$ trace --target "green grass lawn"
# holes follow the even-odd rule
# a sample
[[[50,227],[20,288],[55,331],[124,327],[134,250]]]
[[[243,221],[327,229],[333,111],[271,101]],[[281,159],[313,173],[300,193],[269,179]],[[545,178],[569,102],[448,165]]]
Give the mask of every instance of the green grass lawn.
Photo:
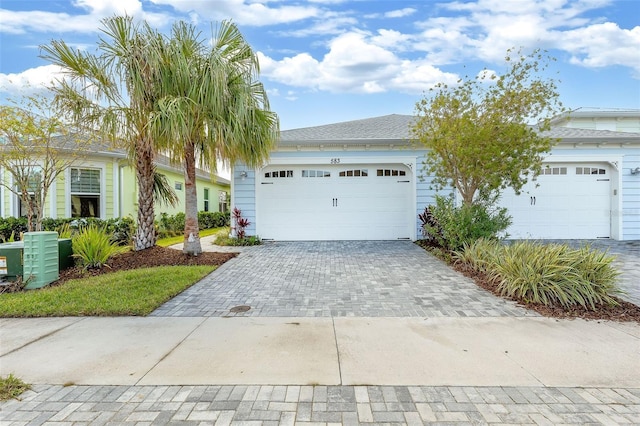
[[[0,317],[41,317],[64,316],[145,316],[170,299],[195,283],[216,269],[216,266],[164,266],[153,268],[145,268],[116,272],[93,277],[71,280],[61,285],[23,292],[0,294]]]
[[[178,235],[180,236],[171,237],[160,239],[155,243],[159,246],[164,247],[172,246],[171,245],[183,243],[184,239],[183,235]],[[224,230],[228,230],[228,227],[222,227],[220,228],[215,228],[200,230],[200,238],[216,234]]]

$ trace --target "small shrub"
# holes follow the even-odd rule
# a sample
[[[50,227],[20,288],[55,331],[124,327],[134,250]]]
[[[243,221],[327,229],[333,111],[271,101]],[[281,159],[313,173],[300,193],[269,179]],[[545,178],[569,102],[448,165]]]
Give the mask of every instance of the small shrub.
[[[451,251],[459,250],[466,244],[468,245],[479,239],[499,239],[500,234],[512,223],[506,209],[493,207],[493,200],[480,200],[472,205],[455,206],[453,197],[444,197],[437,195],[435,205],[428,207],[420,217],[423,223],[423,233],[427,238],[431,239],[444,248]]]
[[[232,212],[234,220],[235,226],[235,232],[237,239],[241,240],[245,238],[245,228],[251,224],[249,220],[243,217],[242,216],[241,210],[235,207]]]
[[[17,399],[20,395],[26,391],[31,389],[31,385],[25,383],[20,379],[10,374],[6,377],[0,377],[0,401],[5,401],[11,399]]]
[[[67,239],[72,238],[73,232],[73,231],[69,223],[65,223],[56,228],[55,230],[58,234],[58,238],[63,239]]]
[[[230,237],[227,235],[217,235],[213,243],[213,244],[221,246],[250,246],[263,244],[259,237],[255,236],[250,236],[242,238]]]
[[[105,229],[107,233],[111,234],[111,241],[119,245],[124,246],[131,244],[136,230],[136,224],[133,218],[129,217],[121,217],[123,218],[110,219],[105,222]]]
[[[181,212],[174,215],[169,215],[164,212],[162,212],[157,222],[157,229],[159,237],[163,238],[168,237],[179,235],[184,232],[186,217],[185,213]]]
[[[200,211],[198,214],[199,229],[208,229],[229,226],[229,213],[217,212],[208,212]]]
[[[506,246],[493,241],[480,240],[456,254],[457,261],[467,263],[477,270],[485,273],[497,286],[498,291],[504,296],[511,297],[527,304],[542,304],[546,306],[559,306],[567,309],[577,306],[593,310],[599,305],[618,305],[613,297],[621,292],[616,285],[616,280],[619,274],[612,265],[614,258],[606,253],[593,250],[588,246],[577,249],[573,249],[566,245],[536,243],[529,241],[520,241]]]
[[[19,218],[11,217],[5,218],[0,218],[0,242],[8,242],[20,240],[20,237],[23,233],[28,231],[27,223],[27,219],[24,217]]]
[[[119,246],[111,240],[111,235],[107,233],[105,227],[99,227],[93,224],[85,227],[77,234],[73,237],[72,241],[73,255],[77,260],[80,266],[85,269],[100,268],[114,255],[125,252],[129,248]]]

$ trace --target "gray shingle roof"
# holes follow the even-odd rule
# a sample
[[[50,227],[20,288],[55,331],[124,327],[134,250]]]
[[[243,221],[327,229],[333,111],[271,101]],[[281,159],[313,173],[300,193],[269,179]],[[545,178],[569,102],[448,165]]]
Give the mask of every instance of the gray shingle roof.
[[[279,134],[281,143],[287,144],[291,142],[303,142],[308,141],[318,142],[325,141],[329,142],[350,141],[396,141],[409,139],[409,127],[415,116],[392,114],[378,117],[357,120],[304,128],[283,131]]]
[[[113,143],[96,138],[90,141],[87,145],[82,147],[82,154],[121,159],[127,160],[127,152]],[[53,145],[58,147],[62,151],[73,153],[77,151],[75,144],[73,135],[66,135],[62,136],[53,136],[52,141]],[[167,157],[161,154],[157,154],[155,163],[158,168],[175,172],[182,173],[184,168],[179,164],[172,164]],[[197,168],[196,175],[200,178],[224,185],[229,185],[230,181],[212,172]],[[82,161],[77,164],[81,165]]]
[[[288,146],[320,144],[343,143],[361,144],[366,143],[370,144],[396,142],[408,143],[410,139],[410,127],[416,117],[409,115],[403,115],[394,114],[383,116],[311,127],[280,131],[280,145]],[[572,142],[579,140],[587,142],[593,142],[608,141],[640,143],[640,134],[625,132],[620,132],[559,127],[554,127],[544,135]]]
[[[553,127],[549,131],[542,133],[546,136],[556,138],[560,138],[564,140],[571,139],[571,140],[580,139],[587,141],[590,140],[613,140],[622,142],[627,140],[630,141],[640,142],[640,133],[622,132],[603,130],[584,129],[563,127]]]

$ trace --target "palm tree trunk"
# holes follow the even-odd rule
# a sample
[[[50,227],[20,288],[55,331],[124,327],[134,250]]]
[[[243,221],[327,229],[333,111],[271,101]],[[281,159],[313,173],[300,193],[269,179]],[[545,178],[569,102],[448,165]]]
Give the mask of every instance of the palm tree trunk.
[[[136,171],[139,188],[138,193],[138,225],[134,241],[134,250],[137,251],[149,248],[154,246],[156,242],[156,234],[154,224],[154,201],[153,197],[154,175],[153,151],[149,144],[144,141],[138,148],[136,158]]]
[[[195,156],[195,148],[193,142],[189,141],[185,143],[185,156],[184,160],[185,176],[185,223],[184,236],[183,253],[190,255],[196,256],[202,253],[202,249],[199,234],[198,212],[197,205],[196,171]]]

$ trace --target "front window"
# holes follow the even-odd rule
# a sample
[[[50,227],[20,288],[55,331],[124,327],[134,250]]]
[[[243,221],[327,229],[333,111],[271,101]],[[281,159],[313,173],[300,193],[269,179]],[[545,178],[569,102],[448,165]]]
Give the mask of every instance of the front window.
[[[72,168],[70,177],[71,205],[71,217],[100,217],[101,171],[98,169],[86,169]]]
[[[38,166],[31,165],[21,170],[21,177],[20,181],[25,183],[27,187],[27,191],[33,207],[35,205],[36,193],[40,194],[40,188],[42,184],[42,169]],[[28,205],[23,200],[21,195],[17,195],[16,196],[18,209],[17,213],[19,217],[26,217],[28,214]],[[21,185],[16,185],[16,191],[20,194],[22,193]]]
[[[204,188],[204,198],[203,196],[204,202],[204,211],[207,212],[209,211],[209,190],[208,188]]]
[[[226,191],[220,191],[219,194],[219,211],[224,213],[228,211],[229,202],[228,199],[228,195]]]

